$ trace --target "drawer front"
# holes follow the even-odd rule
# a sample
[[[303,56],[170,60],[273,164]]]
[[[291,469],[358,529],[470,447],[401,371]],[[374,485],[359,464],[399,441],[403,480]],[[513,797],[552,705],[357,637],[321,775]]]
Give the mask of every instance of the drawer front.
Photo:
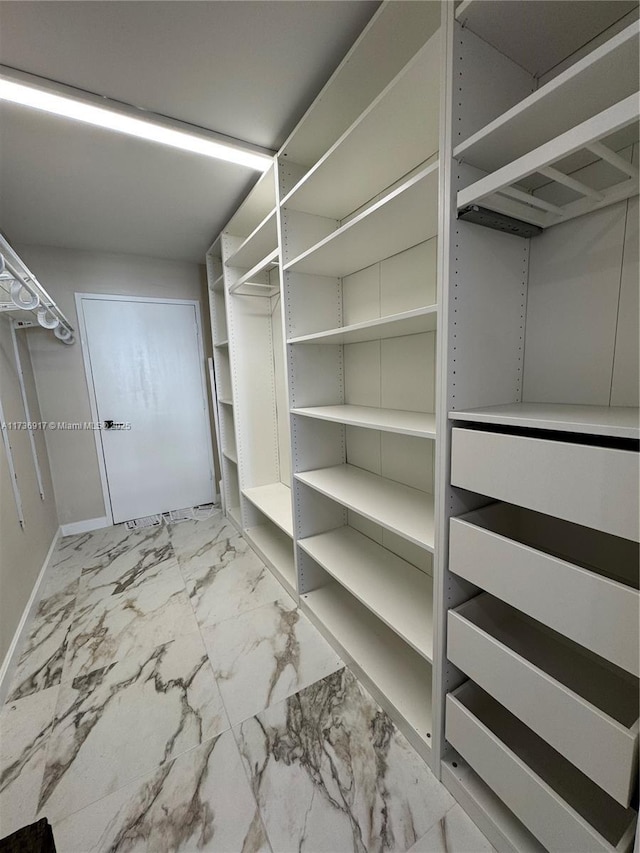
[[[638,724],[629,730],[470,621],[454,611],[448,611],[448,659],[626,808],[634,787],[637,766]]]
[[[616,847],[612,845],[596,831],[492,732],[482,723],[454,695],[448,694],[446,702],[446,738],[475,771],[529,830],[551,851],[558,853],[610,853],[629,850],[633,841],[632,825]]]
[[[639,457],[637,452],[574,444],[567,442],[453,428],[451,479],[453,485],[634,541],[639,541]]]
[[[516,608],[633,674],[639,676],[639,594],[636,590],[460,519],[450,519],[450,570]]]

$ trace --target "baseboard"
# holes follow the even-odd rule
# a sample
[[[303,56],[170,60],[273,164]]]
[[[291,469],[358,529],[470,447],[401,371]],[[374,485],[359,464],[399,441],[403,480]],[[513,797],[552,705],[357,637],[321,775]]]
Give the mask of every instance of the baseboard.
[[[60,530],[62,536],[66,536],[80,534],[106,527],[113,525],[111,519],[106,516],[95,518],[67,524],[61,526]]]
[[[56,545],[61,534],[61,530],[59,527],[54,536],[43,563],[42,568],[37,578],[10,645],[0,668],[0,708],[4,704],[11,680],[16,667],[26,633],[31,623],[39,597],[39,592]]]

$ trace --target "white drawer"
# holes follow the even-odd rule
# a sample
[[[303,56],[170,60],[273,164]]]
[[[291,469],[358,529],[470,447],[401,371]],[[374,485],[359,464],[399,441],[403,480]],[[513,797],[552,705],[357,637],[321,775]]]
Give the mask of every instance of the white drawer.
[[[638,683],[636,679],[606,665],[598,658],[565,641],[504,603],[485,593],[448,612],[448,659],[626,808],[629,804],[636,780],[638,749]]]
[[[446,738],[475,771],[544,846],[555,853],[627,853],[632,847],[637,815],[632,809],[624,809],[504,708],[472,682],[467,682],[446,698]]]
[[[639,478],[639,456],[637,452],[531,437],[526,437],[467,429],[453,428],[451,479],[452,485],[635,541],[640,541]]]
[[[451,520],[449,568],[453,572],[632,674],[639,676],[640,596],[638,592],[638,549],[633,543],[512,506],[496,504]]]

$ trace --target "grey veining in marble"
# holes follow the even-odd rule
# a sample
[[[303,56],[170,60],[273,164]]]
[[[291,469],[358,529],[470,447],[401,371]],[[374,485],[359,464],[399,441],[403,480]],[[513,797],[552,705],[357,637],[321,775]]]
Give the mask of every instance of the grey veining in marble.
[[[411,847],[409,853],[495,853],[494,849],[463,809],[456,803],[437,823],[437,824]]]
[[[47,740],[52,721],[59,688],[52,687],[16,701],[8,701],[0,714],[0,839],[34,820],[38,803],[38,796],[44,772]]]
[[[149,772],[170,759],[229,728],[228,722],[206,652],[199,635],[192,634],[161,645],[147,653],[131,653],[117,662],[76,678],[70,683],[62,682],[48,748],[46,766],[40,799],[40,808],[43,815],[59,819],[114,791],[142,773]]]
[[[294,851],[313,853],[382,853],[386,851],[405,851],[446,813],[454,801],[385,714],[346,668],[316,683],[243,723],[236,731],[241,752],[274,850],[283,853]]]
[[[134,851],[148,851],[152,853],[207,851],[214,853],[266,853],[269,849],[262,823],[241,764],[232,733],[227,732],[170,762],[151,774],[134,782],[54,825],[54,832],[60,853],[128,853]]]
[[[9,693],[10,702],[60,683],[67,646],[68,633],[76,600],[78,581],[75,580],[40,602],[36,612],[13,677]]]
[[[233,534],[233,528],[219,510],[215,510],[210,518],[199,520],[190,520],[168,524],[168,530],[170,539],[181,568],[188,567],[193,570],[200,565],[208,566],[211,562],[209,555],[211,547],[221,539],[228,538]]]
[[[79,595],[80,602],[87,596],[99,592],[103,594],[114,595],[130,592],[144,584],[163,578],[167,567],[177,567],[177,562],[166,525],[140,529],[128,532],[123,526],[108,528],[104,531],[97,531],[96,542],[101,544],[93,549],[93,554],[82,571]]]
[[[81,674],[85,674],[123,658],[132,653],[151,648],[185,634],[198,633],[198,627],[184,587],[182,577],[177,567],[167,566],[163,577],[118,595],[109,595],[97,590],[77,605],[69,630],[63,677],[66,681]]]
[[[202,633],[231,723],[236,724],[342,667],[341,659],[295,605],[279,600],[203,629]]]
[[[179,544],[175,545],[186,586],[195,615],[201,625],[212,625],[279,599],[293,606],[292,600],[242,537],[229,525],[217,526],[215,539],[204,542],[202,535],[195,540],[193,550],[189,552]],[[188,539],[187,522],[177,528],[183,532],[184,541]],[[189,559],[184,558],[185,551],[191,555]]]

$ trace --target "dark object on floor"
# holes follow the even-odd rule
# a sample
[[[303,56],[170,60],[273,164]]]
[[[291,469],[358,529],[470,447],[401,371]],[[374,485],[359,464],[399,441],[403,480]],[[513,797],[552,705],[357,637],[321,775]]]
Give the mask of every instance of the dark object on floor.
[[[23,828],[0,840],[0,853],[56,853],[52,829],[46,818],[43,818],[37,822]]]

